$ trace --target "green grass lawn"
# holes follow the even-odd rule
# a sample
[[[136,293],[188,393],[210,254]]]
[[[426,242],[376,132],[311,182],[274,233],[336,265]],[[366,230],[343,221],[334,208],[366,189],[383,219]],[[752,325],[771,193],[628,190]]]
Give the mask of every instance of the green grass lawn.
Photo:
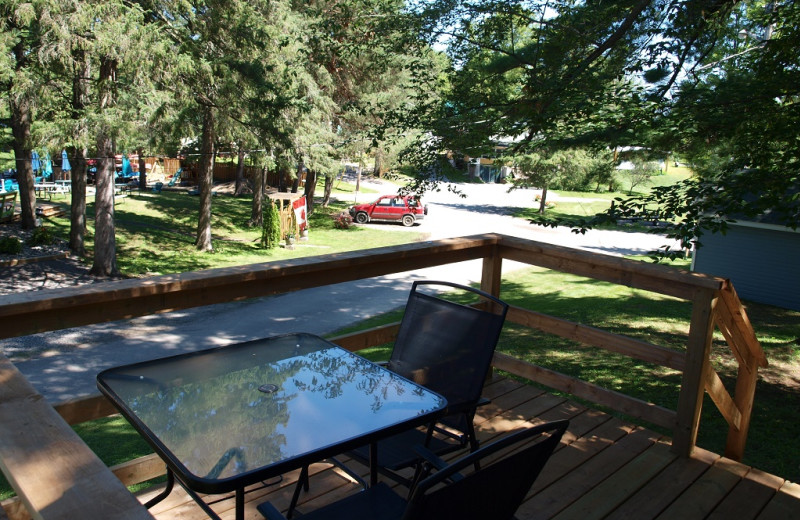
[[[684,349],[691,313],[691,303],[674,298],[540,268],[527,268],[504,276],[501,297],[511,304],[678,350]],[[796,412],[800,407],[800,384],[796,368],[800,362],[800,347],[797,334],[800,329],[800,312],[748,302],[747,312],[771,365],[762,371],[757,388],[752,421],[743,462],[796,482],[800,481],[800,446],[798,442]],[[672,409],[676,409],[681,380],[680,372],[580,344],[513,324],[507,322],[498,345],[498,350],[521,359]],[[720,454],[724,453],[728,425],[707,396],[703,406],[698,445]],[[712,361],[730,392],[734,391],[737,366],[723,338],[717,332],[712,351]],[[402,312],[398,310],[337,332],[333,335],[361,330],[400,320]],[[361,352],[371,360],[387,359],[392,345],[382,345]],[[671,436],[671,432],[643,422],[648,427]],[[638,420],[622,416],[633,423]],[[585,404],[598,409],[592,402]],[[622,414],[607,410],[618,417]]]
[[[164,274],[273,261],[406,243],[420,240],[425,237],[424,231],[410,230],[394,224],[387,224],[378,229],[355,226],[345,230],[335,229],[333,216],[347,209],[349,203],[333,202],[327,209],[317,205],[309,218],[309,241],[298,241],[293,251],[283,247],[267,250],[260,246],[261,229],[246,226],[251,214],[251,197],[215,196],[212,205],[212,231],[214,252],[198,253],[194,246],[199,199],[182,192],[163,192],[159,194],[145,193],[127,197],[115,207],[115,218],[117,249],[117,263],[122,273],[128,276]],[[68,236],[69,223],[68,216],[44,220],[63,239]],[[91,249],[93,236],[94,203],[87,205],[88,234],[86,244]],[[340,190],[339,194],[344,200],[347,192]],[[69,203],[53,200],[67,208]]]
[[[341,182],[335,192],[343,201],[312,214],[310,240],[291,251],[281,248],[266,252],[258,246],[260,231],[245,226],[250,214],[250,199],[216,196],[213,202],[214,253],[196,253],[193,245],[198,199],[182,193],[168,192],[132,196],[117,206],[118,263],[125,274],[135,276],[157,273],[171,273],[406,243],[425,238],[423,233],[388,225],[372,230],[356,227],[346,230],[335,230],[331,216],[345,209],[352,201],[352,186]],[[501,296],[509,303],[676,349],[683,349],[691,311],[688,303],[672,298],[538,268],[528,268],[504,276]],[[800,382],[796,368],[800,362],[800,313],[752,303],[746,308],[770,363],[758,383],[754,412],[744,463],[795,481],[800,481],[800,445],[797,434],[796,410],[800,409]],[[500,351],[669,408],[675,409],[681,374],[510,324],[505,327],[498,347]],[[74,427],[105,463],[111,465],[149,453],[150,449],[122,419],[108,418]],[[705,401],[698,445],[718,453],[723,452],[727,427],[713,403]],[[732,390],[736,367],[721,337],[717,336],[711,356],[728,388]],[[364,322],[330,336],[400,320],[400,310]],[[386,359],[391,345],[383,345],[361,352],[371,359]],[[60,218],[47,221],[66,238],[68,220]],[[12,492],[8,486],[0,486],[0,499],[8,497]]]
[[[627,191],[576,192],[559,190],[554,192],[550,190],[547,200],[555,203],[554,207],[547,209],[545,213],[545,218],[552,217],[563,219],[571,225],[576,224],[582,219],[588,219],[595,215],[608,209],[612,201],[617,198],[629,198]],[[672,185],[691,176],[691,171],[684,167],[670,167],[667,174],[654,176],[649,184],[634,191],[633,195],[643,195],[649,192],[653,187]],[[538,211],[538,204],[536,207],[521,209],[515,212],[514,216],[531,219],[539,218]],[[640,224],[628,224],[621,228],[614,228],[628,231],[644,231],[648,228]],[[602,225],[600,229],[609,229],[614,226]]]

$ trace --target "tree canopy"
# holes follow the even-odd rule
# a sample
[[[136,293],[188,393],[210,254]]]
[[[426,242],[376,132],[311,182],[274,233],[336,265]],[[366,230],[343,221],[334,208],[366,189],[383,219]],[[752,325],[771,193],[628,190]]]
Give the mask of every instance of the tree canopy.
[[[423,33],[432,44],[440,44],[451,60],[450,89],[432,125],[440,147],[473,157],[492,152],[499,140],[510,144],[505,154],[539,156],[578,146],[611,149],[620,146],[638,146],[664,154],[676,154],[691,165],[698,175],[674,187],[655,190],[651,196],[620,201],[613,210],[575,229],[583,232],[595,224],[638,213],[656,214],[677,222],[667,233],[682,240],[686,248],[697,244],[704,231],[724,231],[728,221],[743,216],[754,216],[769,211],[779,215],[786,226],[796,227],[798,220],[798,157],[800,142],[797,138],[800,41],[797,4],[793,2],[691,0],[685,3],[666,0],[627,0],[606,2],[461,0],[436,0],[413,3]],[[552,226],[563,222],[551,219],[543,222]]]
[[[656,190],[646,199],[620,200],[613,211],[576,230],[632,213],[655,211],[678,222],[669,232],[691,246],[705,230],[722,231],[731,218],[775,211],[790,228],[798,222],[798,163],[800,156],[798,93],[800,86],[800,7],[794,2],[711,0],[612,0],[601,2],[548,0],[264,0],[223,2],[215,0],[161,0],[70,2],[64,0],[3,0],[0,76],[7,99],[6,116],[22,177],[23,224],[34,225],[34,201],[29,156],[34,147],[67,148],[79,160],[125,150],[176,151],[187,142],[195,142],[200,159],[201,201],[197,237],[198,249],[211,249],[211,172],[218,149],[236,150],[290,176],[302,169],[331,180],[342,157],[373,152],[379,174],[384,160],[406,145],[419,159],[416,189],[430,189],[439,180],[435,159],[500,154],[527,166],[526,181],[567,171],[599,184],[609,168],[566,168],[563,158],[600,157],[619,146],[641,146],[657,154],[673,154],[690,163],[697,176],[675,187]],[[80,249],[81,204],[77,204],[75,249]],[[496,150],[498,140],[507,144],[503,153]],[[260,200],[254,200],[254,213],[260,215]]]

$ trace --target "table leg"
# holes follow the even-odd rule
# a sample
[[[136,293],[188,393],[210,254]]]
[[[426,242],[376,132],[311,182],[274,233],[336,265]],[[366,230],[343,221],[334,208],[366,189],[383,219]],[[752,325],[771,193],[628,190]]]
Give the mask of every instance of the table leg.
[[[377,442],[371,442],[369,449],[370,475],[370,488],[378,483],[378,447]]]
[[[305,464],[301,469],[295,489],[286,515],[287,519],[291,519],[293,516],[294,510],[297,504],[302,489],[308,491],[309,483],[309,466]]]
[[[174,474],[171,469],[167,468],[167,481],[165,489],[159,494],[144,504],[147,509],[153,506],[165,499],[171,492],[173,488],[175,480]]]
[[[245,492],[244,488],[239,488],[236,490],[235,501],[235,516],[236,520],[244,520],[244,510],[245,496]]]

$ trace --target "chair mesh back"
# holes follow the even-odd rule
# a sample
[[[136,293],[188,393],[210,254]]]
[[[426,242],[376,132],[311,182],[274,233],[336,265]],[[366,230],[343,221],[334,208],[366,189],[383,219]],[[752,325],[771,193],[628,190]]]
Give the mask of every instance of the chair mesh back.
[[[453,483],[442,486],[438,484],[436,475],[423,482],[412,498],[404,518],[418,520],[452,518],[461,520],[476,519],[488,519],[497,520],[512,519],[561,438],[563,431],[554,434],[520,451],[506,456],[489,465],[482,461],[481,469]]]
[[[388,366],[393,371],[444,396],[452,410],[474,403],[478,400],[505,317],[505,306],[499,314],[455,303],[417,291],[415,285],[411,292]]]

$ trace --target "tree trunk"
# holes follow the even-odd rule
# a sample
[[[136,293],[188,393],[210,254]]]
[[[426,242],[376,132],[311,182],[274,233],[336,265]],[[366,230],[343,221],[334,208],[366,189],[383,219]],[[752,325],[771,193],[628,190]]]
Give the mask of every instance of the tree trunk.
[[[240,146],[238,152],[238,157],[236,173],[235,178],[235,187],[234,196],[238,197],[242,195],[244,191],[244,164],[245,152]]]
[[[70,221],[69,247],[73,255],[82,257],[86,255],[85,241],[86,227],[86,198],[87,176],[87,151],[85,147],[78,148],[70,147],[68,153],[72,168],[71,173],[71,198]]]
[[[316,184],[316,179],[317,175],[315,170],[308,170],[304,189],[304,193],[306,198],[306,202],[307,212],[309,215],[313,212],[314,202],[314,196]]]
[[[277,188],[279,192],[285,192],[286,190],[285,177],[286,179],[286,173],[282,167],[276,167],[278,184]]]
[[[257,226],[259,227],[263,225],[263,208],[265,179],[267,175],[267,167],[265,166],[256,173],[256,177],[253,181],[253,200],[252,204],[251,217],[248,223],[249,226]]]
[[[90,102],[90,62],[88,54],[85,50],[80,48],[73,51],[73,56],[76,66],[73,77],[72,94],[72,118],[77,124],[74,139],[76,146],[68,148],[68,156],[72,162],[71,179],[71,199],[69,248],[73,254],[82,257],[86,255],[85,237],[86,233],[86,210],[87,160],[88,152],[84,144],[87,133],[86,125],[81,122],[85,120],[85,111]]]
[[[292,183],[291,193],[297,193],[299,189],[300,177],[301,175],[300,168],[298,168],[297,176],[293,179],[291,185]]]
[[[333,186],[334,180],[334,176],[329,174],[325,178],[325,182],[323,202],[322,204],[323,208],[327,208],[330,202],[331,194]]]
[[[147,178],[146,163],[143,149],[139,149],[137,152],[138,156],[139,182],[139,192],[147,191]]]
[[[373,175],[377,178],[382,178],[382,172],[384,164],[384,153],[382,149],[378,148],[375,152],[375,160],[374,164]]]
[[[544,184],[542,189],[542,193],[538,212],[540,214],[544,214],[546,209],[547,186],[547,185],[548,184]]]
[[[199,251],[213,251],[211,228],[211,217],[213,177],[215,130],[214,112],[212,106],[203,106],[203,121],[200,169],[198,178],[200,203],[197,235],[195,244]]]
[[[36,218],[35,213],[36,201],[34,183],[34,175],[31,164],[30,134],[31,130],[31,114],[29,100],[25,97],[9,96],[12,121],[13,146],[16,160],[17,176],[19,188],[21,211],[21,221],[23,229],[32,229],[36,227]]]
[[[35,212],[36,202],[33,171],[31,165],[31,147],[30,138],[32,122],[31,100],[26,93],[18,94],[9,88],[9,99],[13,140],[13,147],[15,155],[21,211],[21,221],[23,229],[32,229],[36,227],[36,216]],[[11,83],[12,88],[17,75],[23,75],[28,62],[28,50],[21,39],[13,49],[13,53],[15,61],[15,76],[12,76]]]
[[[115,168],[114,145],[107,123],[101,123],[97,137],[97,146],[98,162],[96,178],[94,262],[90,272],[97,276],[119,276],[116,260],[115,231],[114,222],[114,186]],[[117,64],[115,60],[104,57],[101,61],[98,85],[100,101],[99,106],[101,114],[115,104],[115,77]]]

